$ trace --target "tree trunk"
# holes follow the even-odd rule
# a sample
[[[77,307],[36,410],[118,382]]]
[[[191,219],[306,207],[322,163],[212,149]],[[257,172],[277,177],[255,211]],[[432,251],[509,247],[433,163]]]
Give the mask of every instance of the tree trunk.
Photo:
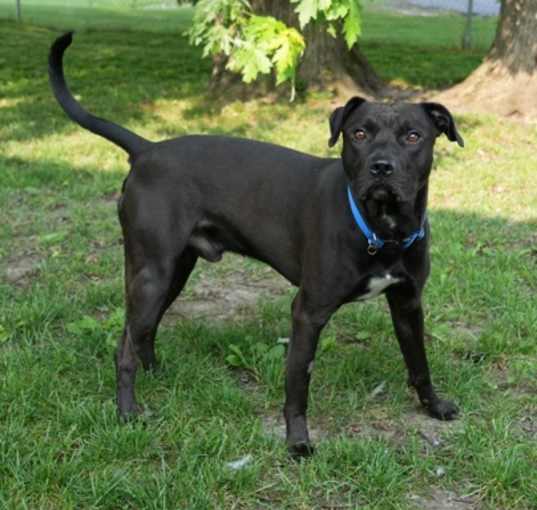
[[[307,84],[319,87],[334,86],[356,92],[361,92],[367,94],[377,94],[383,86],[383,83],[356,44],[350,52],[342,37],[334,38],[326,32],[325,28],[315,23],[310,23],[303,32],[306,44],[306,49],[298,71],[298,78]]]
[[[325,27],[311,21],[302,32],[305,38],[306,48],[298,70],[297,83],[297,88],[310,87],[335,87],[342,93],[361,93],[367,95],[377,94],[383,87],[383,83],[360,50],[357,45],[349,52],[342,37],[334,38],[326,32]],[[290,26],[299,28],[298,17],[294,11],[294,5],[287,0],[252,0],[251,5],[256,14],[272,16]],[[212,83],[214,89],[236,83],[241,79],[236,75],[232,76],[225,69],[226,62],[221,57],[214,60]],[[257,91],[265,92],[274,88],[274,78],[259,81],[256,85]],[[252,85],[246,86],[251,89]]]
[[[500,17],[494,42],[483,63],[462,83],[439,95],[436,99],[444,102],[455,108],[461,108],[473,111],[483,111],[502,115],[527,118],[537,114],[537,44],[537,0],[502,0]]]
[[[21,0],[16,0],[16,19],[19,24],[22,20],[21,7]]]

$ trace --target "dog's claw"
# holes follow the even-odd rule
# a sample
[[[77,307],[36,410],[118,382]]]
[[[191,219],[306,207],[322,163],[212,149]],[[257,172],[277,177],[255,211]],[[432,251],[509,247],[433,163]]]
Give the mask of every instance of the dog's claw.
[[[134,421],[144,414],[144,409],[140,404],[135,404],[132,408],[122,411],[118,411],[118,417],[121,424],[129,423]]]
[[[431,416],[437,419],[446,421],[453,420],[458,414],[458,408],[452,401],[439,399],[427,405],[427,410]]]
[[[304,441],[306,442],[301,442],[293,444],[288,446],[288,451],[291,457],[295,460],[300,460],[312,456],[314,452],[314,448],[309,441]]]

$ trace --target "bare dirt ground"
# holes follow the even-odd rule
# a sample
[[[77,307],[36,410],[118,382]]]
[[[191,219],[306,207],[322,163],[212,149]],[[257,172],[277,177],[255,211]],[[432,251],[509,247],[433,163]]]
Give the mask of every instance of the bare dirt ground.
[[[32,277],[33,277],[37,274],[41,260],[37,254],[29,252],[30,253],[24,253],[9,260],[6,265],[4,273],[5,279],[8,283],[16,285],[26,285]]]
[[[169,309],[164,320],[169,324],[183,318],[217,321],[229,320],[234,317],[242,317],[254,308],[261,299],[265,301],[282,296],[289,292],[292,287],[284,278],[268,268],[241,268],[241,261],[239,256],[226,254],[224,263],[225,267],[232,266],[237,269],[222,272],[208,269],[208,264],[203,264],[196,277],[189,281],[185,290]]]
[[[427,496],[416,495],[412,495],[408,498],[416,507],[417,509],[424,510],[476,510],[481,507],[473,494],[465,495],[461,495],[447,490],[436,488]]]

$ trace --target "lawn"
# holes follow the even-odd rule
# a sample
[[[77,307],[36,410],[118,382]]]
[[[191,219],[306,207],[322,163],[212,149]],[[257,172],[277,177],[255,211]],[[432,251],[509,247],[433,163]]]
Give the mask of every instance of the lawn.
[[[66,59],[66,72],[73,90],[88,109],[155,140],[187,133],[224,133],[274,142],[319,155],[336,154],[327,148],[327,118],[337,102],[328,94],[314,93],[290,104],[283,100],[210,101],[205,93],[211,68],[179,33],[189,23],[189,10],[165,11],[127,10],[124,1],[107,10],[80,1],[53,5],[24,2],[26,25],[0,20],[0,207],[3,213],[0,240],[0,508],[311,509],[368,509],[445,508],[536,509],[537,496],[537,305],[537,191],[535,187],[537,127],[486,116],[455,115],[466,144],[465,150],[440,139],[431,183],[432,273],[425,295],[427,345],[433,377],[441,392],[457,400],[462,414],[454,423],[443,423],[426,418],[406,384],[406,374],[383,297],[341,309],[324,331],[311,387],[310,424],[318,448],[315,457],[301,464],[289,461],[282,438],[283,360],[276,339],[289,336],[289,306],[294,292],[261,264],[230,256],[218,265],[199,264],[180,304],[166,317],[157,342],[163,368],[154,376],[139,374],[137,390],[147,412],[140,422],[120,427],[115,412],[112,353],[123,323],[122,246],[114,205],[128,166],[123,152],[68,121],[50,95],[46,73],[46,51],[60,29],[80,29]],[[363,49],[386,80],[426,90],[459,81],[478,64],[493,33],[492,19],[477,23],[481,46],[468,53],[457,49],[461,17],[413,18],[366,10]],[[12,3],[1,0],[0,17],[12,16]],[[245,468],[234,470],[227,464],[249,455]],[[207,319],[213,305],[219,320]]]

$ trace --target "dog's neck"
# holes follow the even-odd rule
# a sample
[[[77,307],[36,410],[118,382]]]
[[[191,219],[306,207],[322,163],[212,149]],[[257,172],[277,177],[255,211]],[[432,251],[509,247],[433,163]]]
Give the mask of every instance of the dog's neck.
[[[365,218],[368,225],[377,236],[383,239],[388,240],[400,241],[408,236],[422,227],[426,211],[428,190],[428,185],[426,182],[423,187],[418,192],[415,200],[406,202],[381,202],[370,199],[360,204],[360,208]]]

